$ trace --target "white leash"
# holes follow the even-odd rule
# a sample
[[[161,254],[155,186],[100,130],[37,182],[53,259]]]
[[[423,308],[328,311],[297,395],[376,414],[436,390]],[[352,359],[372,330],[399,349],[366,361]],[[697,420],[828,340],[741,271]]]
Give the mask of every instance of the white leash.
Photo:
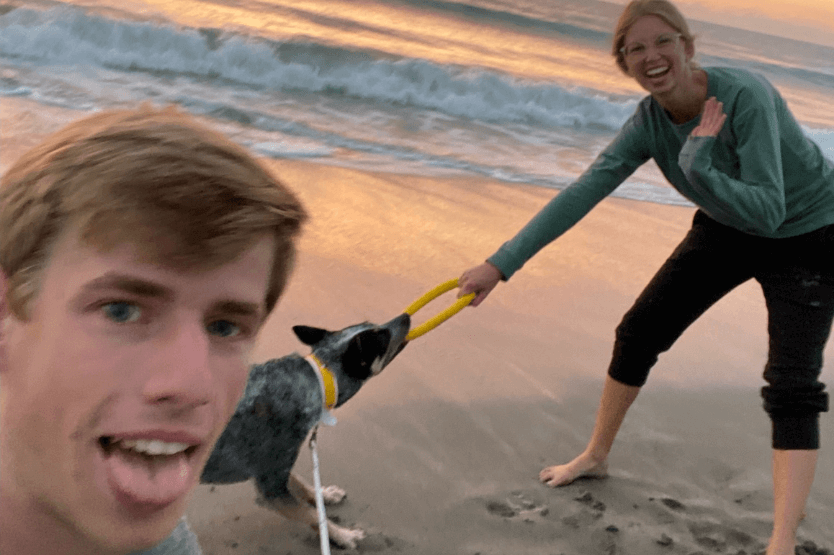
[[[329,532],[328,533],[327,519],[324,507],[323,494],[320,476],[316,437],[318,429],[317,424],[312,433],[310,440],[310,446],[312,454],[314,480],[315,496],[318,515],[318,520],[321,550],[323,555],[330,555]]]
[[[338,385],[332,374],[321,362],[318,358],[311,354],[305,358],[313,369],[320,383],[324,402],[320,418],[320,423],[331,426],[336,424],[336,419],[328,409],[335,407],[338,396]],[[318,516],[318,522],[322,555],[330,555],[330,546],[327,519],[324,506],[323,493],[321,482],[317,449],[317,435],[319,424],[317,423],[310,437],[310,447],[312,456],[314,480],[314,490]]]

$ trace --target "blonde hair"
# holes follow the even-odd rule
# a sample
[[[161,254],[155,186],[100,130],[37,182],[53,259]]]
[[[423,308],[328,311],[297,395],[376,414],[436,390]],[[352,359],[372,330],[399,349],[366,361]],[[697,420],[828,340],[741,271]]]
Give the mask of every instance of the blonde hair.
[[[687,44],[694,45],[694,37],[690,31],[686,20],[680,11],[668,0],[633,0],[624,9],[618,21],[613,34],[612,53],[619,68],[627,75],[629,74],[622,51],[626,35],[633,24],[639,19],[645,16],[654,16],[658,17],[680,34]],[[693,61],[692,68],[699,67]]]
[[[79,229],[82,242],[103,251],[128,242],[136,245],[152,260],[177,269],[213,268],[229,262],[267,235],[275,238],[273,267],[265,302],[268,312],[274,307],[285,286],[295,258],[295,239],[307,214],[295,195],[244,149],[213,130],[171,107],[159,111],[145,104],[138,109],[102,112],[72,123],[22,156],[0,180],[0,265],[8,281],[7,299],[10,310],[19,318],[26,319],[29,303],[38,294],[40,277],[49,260],[52,247],[67,229]]]

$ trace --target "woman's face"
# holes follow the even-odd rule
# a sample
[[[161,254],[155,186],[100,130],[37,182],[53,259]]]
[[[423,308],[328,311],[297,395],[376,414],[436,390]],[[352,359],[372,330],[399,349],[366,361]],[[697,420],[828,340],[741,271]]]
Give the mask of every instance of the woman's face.
[[[663,96],[672,93],[691,76],[690,61],[694,54],[694,50],[690,42],[686,41],[679,32],[657,16],[650,15],[639,18],[629,29],[624,39],[623,54],[629,74],[648,92],[654,96]]]

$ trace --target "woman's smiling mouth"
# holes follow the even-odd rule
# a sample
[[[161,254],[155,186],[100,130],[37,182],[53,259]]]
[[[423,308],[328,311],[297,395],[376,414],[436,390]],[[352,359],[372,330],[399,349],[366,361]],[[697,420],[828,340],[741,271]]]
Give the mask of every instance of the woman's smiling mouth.
[[[645,75],[650,78],[655,78],[660,77],[666,74],[670,70],[670,66],[666,65],[667,66],[658,67],[645,71]]]

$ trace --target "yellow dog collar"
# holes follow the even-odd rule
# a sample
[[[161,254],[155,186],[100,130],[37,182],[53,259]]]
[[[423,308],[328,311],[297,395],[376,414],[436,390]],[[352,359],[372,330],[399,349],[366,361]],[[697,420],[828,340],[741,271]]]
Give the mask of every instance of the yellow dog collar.
[[[338,386],[333,374],[315,355],[311,354],[306,358],[310,364],[314,367],[322,389],[324,401],[324,405],[326,409],[331,410],[336,406],[338,395]]]

